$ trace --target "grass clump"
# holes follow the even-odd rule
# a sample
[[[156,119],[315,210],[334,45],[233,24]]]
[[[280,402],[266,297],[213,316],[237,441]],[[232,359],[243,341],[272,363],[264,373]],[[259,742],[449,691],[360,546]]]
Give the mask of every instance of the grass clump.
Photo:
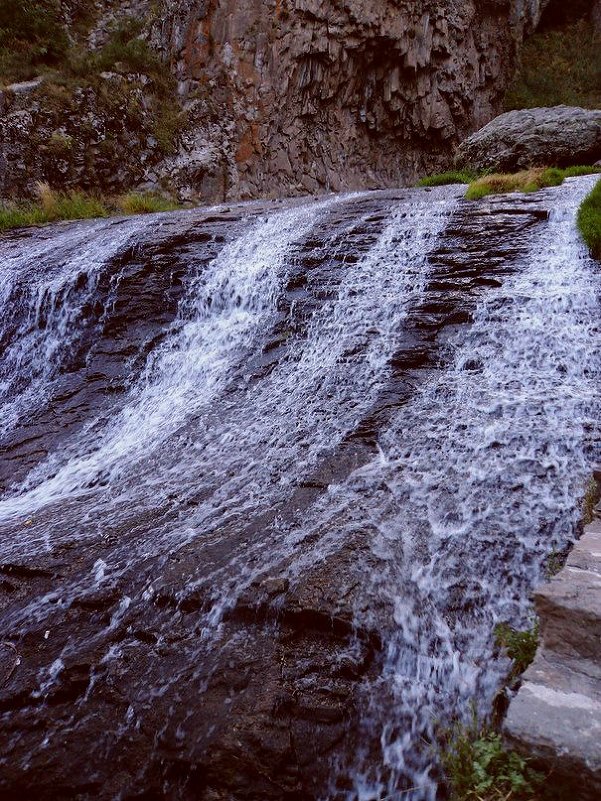
[[[600,38],[588,20],[580,20],[559,30],[553,30],[534,34],[524,45],[521,68],[508,92],[505,102],[506,110],[552,106],[563,104],[598,109],[601,105],[601,60],[599,56]]]
[[[475,718],[470,725],[456,728],[446,740],[442,757],[442,762],[451,801],[535,801],[540,797],[539,793],[545,778],[530,767],[528,761],[515,752],[505,749],[501,736],[488,728],[480,726]]]
[[[506,174],[496,173],[479,178],[471,183],[465,197],[470,200],[481,199],[490,195],[517,192],[533,192],[544,187],[560,185],[563,181],[563,176],[560,170],[551,168],[535,168],[523,171],[512,174]]]
[[[121,213],[128,215],[173,211],[182,207],[171,200],[152,193],[129,193],[115,199],[103,199],[81,191],[63,192],[56,192],[46,184],[38,184],[37,201],[22,203],[9,203],[0,205],[0,231],[21,227],[27,227],[60,221],[99,218]]]
[[[578,215],[577,222],[579,230],[583,239],[589,248],[593,256],[601,261],[601,180],[582,203]]]
[[[588,525],[594,521],[594,513],[595,507],[599,499],[599,491],[596,480],[591,477],[588,482],[585,491],[582,502],[582,520],[584,525]]]
[[[468,184],[475,180],[477,176],[473,173],[465,171],[450,171],[425,177],[417,183],[417,187],[435,187],[456,184]]]
[[[118,198],[117,203],[117,207],[125,214],[130,215],[174,211],[182,207],[170,199],[153,193],[138,193],[132,192]]]
[[[466,194],[467,200],[477,200],[491,195],[515,192],[530,193],[549,187],[558,186],[562,184],[565,178],[576,177],[596,173],[601,173],[601,168],[595,167],[576,166],[563,169],[551,167],[540,167],[509,174],[496,173],[478,178],[470,184]]]

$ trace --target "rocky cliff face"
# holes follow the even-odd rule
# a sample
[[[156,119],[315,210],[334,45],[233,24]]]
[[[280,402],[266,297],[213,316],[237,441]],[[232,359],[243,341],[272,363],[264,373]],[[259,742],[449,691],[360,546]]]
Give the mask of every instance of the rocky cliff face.
[[[497,114],[524,35],[537,25],[546,0],[495,0],[439,3],[434,0],[375,0],[369,4],[356,0],[163,0],[160,5],[143,0],[116,5],[105,0],[85,41],[88,48],[99,48],[106,40],[110,19],[132,16],[145,22],[139,35],[159,53],[174,76],[182,123],[168,152],[159,148],[143,97],[132,104],[141,112],[133,116],[129,91],[144,94],[144,76],[119,65],[97,79],[93,92],[73,92],[71,107],[50,115],[44,87],[4,92],[0,122],[0,192],[4,195],[29,193],[36,178],[69,185],[97,185],[110,190],[136,185],[173,189],[182,197],[200,197],[206,200],[292,194],[398,184],[413,179],[419,173],[446,163],[456,142]],[[98,94],[115,94],[110,82],[118,80],[123,97],[121,109],[98,109]],[[58,177],[56,148],[68,141],[62,149]]]

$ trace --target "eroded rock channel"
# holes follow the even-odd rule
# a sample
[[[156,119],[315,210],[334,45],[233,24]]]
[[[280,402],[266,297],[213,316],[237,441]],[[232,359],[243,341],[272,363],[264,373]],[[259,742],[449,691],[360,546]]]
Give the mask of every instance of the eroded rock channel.
[[[5,236],[0,246],[2,452],[0,457],[1,729],[0,797],[8,799],[298,799],[435,799],[440,793],[435,743],[441,725],[490,707],[508,662],[494,649],[494,623],[524,624],[547,554],[565,547],[577,534],[579,493],[598,448],[598,274],[575,233],[574,212],[593,179],[579,179],[540,194],[468,204],[460,188],[376,192],[283,203],[257,203],[134,219],[71,224]]]

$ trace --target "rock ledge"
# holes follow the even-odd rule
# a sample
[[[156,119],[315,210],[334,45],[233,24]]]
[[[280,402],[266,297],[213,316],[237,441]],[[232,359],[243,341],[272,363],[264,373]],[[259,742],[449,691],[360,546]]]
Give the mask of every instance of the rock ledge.
[[[510,706],[505,725],[507,735],[515,746],[553,770],[559,781],[569,785],[570,797],[575,801],[590,801],[601,798],[601,642],[601,520],[586,527],[583,537],[576,545],[563,570],[537,593],[535,600],[541,623],[541,644],[534,663],[525,674],[524,683]]]

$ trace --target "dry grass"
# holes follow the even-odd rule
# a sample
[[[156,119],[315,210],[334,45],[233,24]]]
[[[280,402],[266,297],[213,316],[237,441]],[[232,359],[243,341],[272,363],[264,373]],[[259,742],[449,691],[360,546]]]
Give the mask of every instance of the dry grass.
[[[496,173],[482,177],[471,183],[466,195],[467,199],[473,200],[480,199],[489,195],[516,192],[533,192],[544,187],[561,185],[563,176],[560,170],[545,168],[533,168],[512,174],[506,174]]]
[[[563,169],[544,167],[537,167],[511,174],[504,174],[498,173],[482,176],[471,183],[465,197],[470,200],[477,200],[490,195],[518,192],[529,193],[537,191],[543,188],[561,185],[566,178],[596,173],[601,173],[601,168],[584,166],[576,166]]]

